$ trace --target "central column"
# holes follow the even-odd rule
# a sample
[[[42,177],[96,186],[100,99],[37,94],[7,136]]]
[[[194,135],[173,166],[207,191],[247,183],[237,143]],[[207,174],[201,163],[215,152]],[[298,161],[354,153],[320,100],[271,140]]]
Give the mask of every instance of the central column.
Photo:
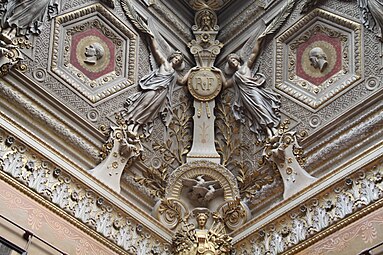
[[[217,24],[217,17],[214,11],[210,9],[201,9],[195,13],[195,24],[192,29],[196,39],[191,41],[188,45],[192,54],[194,55],[198,69],[191,72],[188,79],[188,87],[189,91],[194,98],[194,106],[195,112],[193,118],[194,122],[193,137],[193,141],[191,150],[187,155],[187,162],[199,160],[208,160],[219,164],[221,160],[219,155],[216,150],[215,145],[214,123],[215,121],[214,111],[215,103],[215,97],[220,93],[222,86],[222,81],[219,71],[213,67],[215,59],[223,45],[220,41],[215,40],[219,28]]]

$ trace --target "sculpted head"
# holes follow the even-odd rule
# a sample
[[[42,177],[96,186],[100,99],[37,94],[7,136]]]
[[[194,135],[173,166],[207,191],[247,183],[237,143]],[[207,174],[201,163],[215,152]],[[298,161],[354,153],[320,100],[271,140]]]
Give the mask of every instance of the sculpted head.
[[[231,75],[240,68],[242,60],[240,56],[239,55],[235,53],[230,53],[226,58],[227,64],[226,62],[225,68],[225,72],[227,75]]]
[[[198,225],[199,229],[205,229],[205,226],[208,219],[208,215],[205,213],[199,213],[196,218],[197,220]]]
[[[85,63],[94,64],[100,59],[102,58],[105,52],[104,48],[103,47],[100,43],[95,42],[89,45],[90,46],[85,47],[85,54],[86,58],[84,61]]]
[[[316,47],[312,49],[311,49],[309,53],[309,59],[311,63],[311,64],[315,69],[319,69],[322,72],[327,66],[327,57],[324,51],[320,47]]]
[[[182,70],[184,67],[184,61],[183,63],[184,58],[183,54],[179,51],[174,51],[168,58],[168,62],[172,64],[173,68],[177,70]]]

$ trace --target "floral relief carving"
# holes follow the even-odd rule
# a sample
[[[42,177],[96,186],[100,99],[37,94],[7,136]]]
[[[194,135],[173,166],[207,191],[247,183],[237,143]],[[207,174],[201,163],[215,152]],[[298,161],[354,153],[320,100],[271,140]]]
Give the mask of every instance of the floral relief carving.
[[[383,226],[383,219],[382,210],[378,208],[378,210],[365,217],[365,218],[355,222],[341,230],[316,243],[298,254],[312,254],[314,255],[334,253],[340,252],[350,248],[351,243],[356,243],[360,242],[371,246],[378,241],[378,233],[379,229]]]
[[[73,241],[75,244],[75,255],[88,254],[110,254],[110,250],[107,250],[98,243],[86,238],[82,232],[72,226],[67,222],[57,216],[52,214],[48,209],[36,204],[34,201],[26,198],[12,188],[7,186],[8,185],[3,183],[0,196],[4,202],[5,208],[3,206],[3,210],[11,209],[21,215],[24,213],[27,215],[26,219],[26,223],[29,229],[37,234],[45,229],[51,229],[54,236],[59,240]]]

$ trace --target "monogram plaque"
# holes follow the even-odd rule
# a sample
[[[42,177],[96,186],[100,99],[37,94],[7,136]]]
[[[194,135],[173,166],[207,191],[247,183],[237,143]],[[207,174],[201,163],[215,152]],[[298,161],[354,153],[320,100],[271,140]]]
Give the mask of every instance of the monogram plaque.
[[[188,88],[193,97],[201,101],[209,101],[213,99],[218,95],[221,90],[222,86],[222,81],[219,73],[215,71],[211,70],[211,68],[202,68],[192,72],[189,77],[188,82]]]

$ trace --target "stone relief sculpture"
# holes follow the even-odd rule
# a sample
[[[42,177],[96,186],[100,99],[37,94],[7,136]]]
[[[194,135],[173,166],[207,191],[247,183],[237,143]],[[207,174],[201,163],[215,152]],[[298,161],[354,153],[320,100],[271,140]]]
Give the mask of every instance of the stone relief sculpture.
[[[306,172],[301,166],[301,154],[304,152],[298,143],[296,132],[286,132],[289,122],[290,121],[283,121],[277,135],[267,140],[263,152],[264,157],[267,161],[276,165],[281,175],[284,185],[284,191],[283,198],[286,199],[290,197],[304,188],[318,180]]]
[[[359,6],[361,10],[362,14],[362,17],[361,17],[363,25],[367,28],[373,31],[376,31],[378,36],[383,43],[383,2],[380,0],[358,0]]]
[[[195,209],[194,213],[197,224],[197,227],[190,223],[183,221],[180,228],[176,233],[173,239],[173,248],[174,254],[183,255],[197,255],[208,254],[210,255],[223,254],[221,255],[230,254],[232,248],[231,243],[231,238],[226,234],[225,227],[219,215],[213,213],[213,222],[208,230],[207,227],[207,223],[210,217],[209,211],[202,208],[198,209]]]
[[[120,179],[124,169],[126,165],[132,163],[132,161],[140,156],[143,150],[142,145],[138,137],[132,137],[127,134],[127,127],[120,119],[118,127],[112,127],[109,138],[103,147],[102,153],[103,161],[94,168],[89,171],[92,175],[101,180],[111,188],[119,193],[121,189],[120,186]]]
[[[224,87],[234,87],[234,97],[232,105],[232,109],[235,119],[243,123],[249,122],[250,130],[256,134],[258,140],[263,141],[268,137],[272,137],[277,133],[277,129],[280,122],[279,110],[280,106],[280,95],[265,87],[265,78],[261,73],[251,72],[261,51],[262,44],[266,36],[275,32],[281,25],[291,12],[295,2],[293,1],[287,1],[287,3],[274,20],[267,26],[262,22],[252,36],[248,40],[241,50],[241,54],[232,53],[227,56],[227,63],[225,67],[225,73],[231,77],[227,80],[224,80]]]
[[[123,110],[116,115],[116,119],[120,127],[112,128],[110,151],[107,156],[100,164],[90,171],[94,176],[101,180],[113,189],[120,193],[120,179],[126,164],[139,157],[143,151],[140,139],[146,137],[150,136],[153,126],[153,121],[159,114],[166,127],[168,127],[173,116],[172,107],[172,95],[174,87],[177,82],[185,83],[187,78],[179,78],[177,72],[183,70],[185,65],[183,61],[183,54],[179,51],[170,52],[170,48],[165,41],[160,44],[168,46],[164,48],[157,42],[162,38],[155,29],[149,29],[146,24],[142,22],[129,1],[123,1],[121,4],[126,14],[131,20],[138,30],[140,30],[148,41],[149,47],[156,66],[154,70],[139,80],[138,85],[140,91],[128,97],[125,103]],[[86,48],[85,56],[88,58],[83,61],[89,64],[95,64],[97,60],[101,58],[103,54],[102,46],[97,43],[93,43]]]
[[[244,124],[248,118],[251,131],[257,135],[258,140],[263,140],[276,134],[277,128],[280,121],[279,113],[280,103],[279,95],[273,92],[269,89],[265,88],[265,77],[259,73],[254,76],[251,74],[251,70],[260,51],[260,46],[264,37],[258,37],[257,41],[252,53],[249,58],[243,61],[240,56],[234,53],[228,55],[225,70],[226,74],[231,75],[231,78],[224,83],[224,87],[234,87],[234,98],[232,108],[236,120],[240,121]]]
[[[4,29],[10,28],[9,34],[15,29],[16,36],[28,36],[31,34],[40,34],[40,27],[43,21],[45,15],[48,10],[48,18],[52,18],[54,14],[57,14],[58,10],[58,3],[54,0],[9,0],[6,5],[6,7],[3,11],[3,15],[1,19],[1,28]]]
[[[0,38],[0,76],[6,75],[11,68],[15,66],[22,71],[26,69],[26,66],[19,64],[23,58],[20,49],[26,48],[27,49],[31,48],[31,43],[27,39],[32,34],[36,35],[40,34],[40,27],[44,19],[45,14],[48,13],[49,18],[52,18],[53,16],[58,14],[58,3],[54,0],[43,0],[39,1],[35,0],[10,0],[6,1],[1,1],[0,12],[1,17],[0,20],[1,31]],[[23,37],[27,38],[18,38],[18,40],[13,40],[14,37]]]
[[[3,34],[0,34],[0,76],[2,76],[6,74],[10,68],[17,64],[19,61],[23,59],[23,57],[19,49],[19,42],[15,43],[7,36]],[[29,48],[32,45],[28,44],[25,40],[25,46]]]
[[[85,53],[86,58],[84,61],[85,63],[93,65],[96,64],[97,60],[101,59],[103,56],[105,51],[103,47],[100,43],[94,42],[85,48]]]
[[[189,189],[188,193],[192,202],[196,203],[200,206],[205,205],[210,201],[214,199],[215,197],[223,194],[223,190],[220,186],[218,181],[214,180],[210,181],[206,181],[203,177],[205,177],[203,175],[199,176],[198,176],[194,179],[186,178],[182,180],[183,185],[185,185]]]
[[[169,125],[172,118],[172,113],[171,98],[175,84],[176,84],[178,77],[176,70],[183,70],[183,55],[178,51],[173,53],[167,59],[160,51],[157,43],[153,37],[149,37],[150,45],[154,58],[159,66],[159,68],[153,71],[141,79],[138,84],[141,91],[131,96],[126,100],[125,109],[121,112],[121,116],[125,119],[128,125],[128,131],[132,136],[142,135],[146,137],[149,136],[152,130],[152,123],[159,113],[166,127]]]
[[[323,50],[323,49],[319,47],[314,47],[316,48],[311,49],[309,53],[309,59],[311,63],[311,64],[315,69],[319,69],[321,73],[322,72],[323,72],[325,68],[326,68],[328,64],[327,60],[327,56]]]
[[[182,71],[185,67],[183,55],[180,51],[175,51],[171,52],[171,48],[162,38],[159,34],[156,29],[151,29],[143,22],[134,9],[129,1],[123,1],[121,3],[126,14],[135,26],[139,30],[145,35],[148,40],[154,64],[157,68],[141,79],[138,84],[140,91],[126,99],[125,109],[121,113],[122,118],[124,118],[128,126],[128,133],[133,136],[140,136],[147,137],[151,134],[153,121],[159,113],[162,120],[167,128],[172,118],[172,95],[174,87],[177,82],[185,83],[187,79],[182,79],[178,77],[177,71]],[[161,44],[157,41],[162,39]]]

